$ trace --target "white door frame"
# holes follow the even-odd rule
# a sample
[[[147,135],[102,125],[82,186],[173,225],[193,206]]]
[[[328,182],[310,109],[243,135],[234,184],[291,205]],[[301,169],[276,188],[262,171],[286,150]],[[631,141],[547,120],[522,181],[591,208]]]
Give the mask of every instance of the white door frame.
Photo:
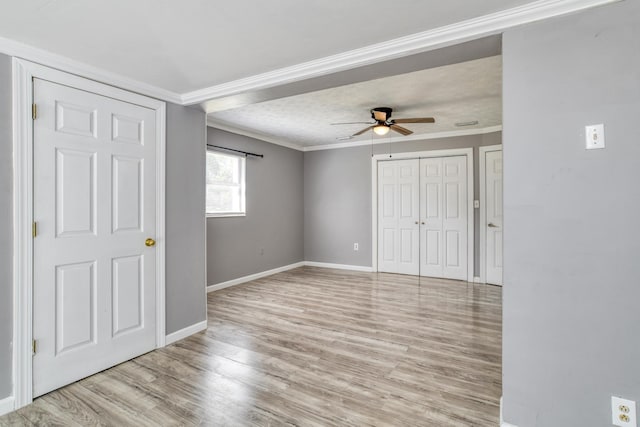
[[[372,156],[371,170],[372,176],[372,210],[372,272],[378,272],[378,246],[377,219],[378,215],[377,208],[377,182],[378,162],[388,160],[397,160],[438,157],[467,156],[467,181],[468,234],[467,243],[468,249],[467,260],[467,280],[472,283],[474,279],[474,216],[473,199],[474,195],[473,154],[473,148],[462,148],[460,149],[452,149],[412,152],[408,152],[387,154],[380,154]]]
[[[156,347],[163,347],[165,343],[165,156],[166,103],[160,101],[17,58],[13,58],[13,139],[14,165],[13,203],[14,225],[13,250],[14,255],[13,272],[13,391],[15,410],[32,402],[33,398],[32,358],[33,276],[33,121],[32,117],[33,79],[38,78],[152,109],[156,112],[157,157],[156,164],[157,171],[156,188],[157,193],[156,210],[157,219],[156,232]]]
[[[479,170],[480,190],[479,194],[480,212],[480,218],[479,222],[480,226],[480,241],[479,245],[480,253],[480,260],[479,277],[481,283],[486,283],[486,187],[486,153],[493,151],[502,151],[502,144],[496,145],[479,147]]]

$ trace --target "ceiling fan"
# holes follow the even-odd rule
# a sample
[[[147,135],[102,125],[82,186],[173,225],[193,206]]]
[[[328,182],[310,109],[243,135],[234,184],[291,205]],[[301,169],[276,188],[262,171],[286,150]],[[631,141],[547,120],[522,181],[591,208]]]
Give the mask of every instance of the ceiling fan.
[[[400,123],[435,123],[435,119],[431,117],[419,118],[391,119],[393,109],[388,107],[377,107],[370,110],[371,114],[371,118],[375,120],[375,122],[361,122],[339,123],[332,123],[332,125],[353,124],[363,123],[364,124],[369,124],[370,126],[352,135],[353,136],[357,136],[363,134],[371,129],[378,135],[385,135],[391,130],[392,130],[406,136],[414,133],[410,130],[398,125]]]

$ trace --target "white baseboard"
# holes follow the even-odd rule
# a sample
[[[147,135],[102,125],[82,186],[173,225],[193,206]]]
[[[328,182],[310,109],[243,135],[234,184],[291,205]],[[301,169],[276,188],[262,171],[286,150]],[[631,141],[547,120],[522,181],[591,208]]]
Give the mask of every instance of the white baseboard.
[[[372,267],[366,266],[349,265],[329,263],[317,262],[310,261],[306,261],[303,263],[307,266],[326,268],[339,269],[356,271],[367,272],[371,272],[373,271]]]
[[[165,345],[168,345],[188,337],[203,330],[207,329],[207,320],[205,320],[192,325],[167,335],[165,341]]]
[[[210,285],[207,286],[207,292],[211,292],[223,289],[229,287],[261,278],[285,271],[304,266],[306,262],[302,261],[297,263],[296,263],[261,272],[234,279],[216,284]]]
[[[0,400],[0,416],[1,416],[10,412],[14,411],[15,407],[15,400],[13,396],[10,396]]]
[[[349,270],[367,272],[372,272],[372,267],[364,266],[349,265],[317,262],[309,261],[302,261],[297,263],[292,264],[261,272],[231,280],[207,286],[207,292],[212,292],[261,278],[303,266],[308,266],[326,268]]]
[[[503,399],[501,395],[500,402],[500,427],[518,427],[514,425],[506,422],[503,419]]]

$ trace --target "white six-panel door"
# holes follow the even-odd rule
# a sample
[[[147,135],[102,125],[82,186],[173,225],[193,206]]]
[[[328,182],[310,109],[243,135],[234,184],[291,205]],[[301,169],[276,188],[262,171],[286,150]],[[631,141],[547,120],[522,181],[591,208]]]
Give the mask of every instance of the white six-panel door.
[[[420,274],[424,276],[467,280],[467,241],[468,237],[467,226],[467,177],[466,156],[427,158],[420,159],[420,267]]]
[[[378,162],[378,234],[379,238],[378,259],[379,271],[415,275],[419,274],[419,176],[419,163],[418,159]]]
[[[156,222],[156,139],[155,112],[150,109],[46,81],[34,79],[34,101],[38,107],[38,116],[34,123],[34,219],[37,224],[37,235],[34,239],[33,334],[38,346],[33,361],[34,396],[40,395],[151,350],[156,346],[155,274],[156,270],[154,247],[144,245],[147,238],[155,238]]]
[[[502,244],[503,232],[503,199],[502,194],[503,184],[502,175],[503,163],[501,150],[486,152],[485,180],[486,208],[486,224],[482,225],[486,227],[486,282],[491,284],[502,285],[502,270],[503,248]]]
[[[467,173],[466,156],[383,161],[378,161],[378,271],[400,273],[452,279],[467,280],[467,220],[468,216],[467,195]]]

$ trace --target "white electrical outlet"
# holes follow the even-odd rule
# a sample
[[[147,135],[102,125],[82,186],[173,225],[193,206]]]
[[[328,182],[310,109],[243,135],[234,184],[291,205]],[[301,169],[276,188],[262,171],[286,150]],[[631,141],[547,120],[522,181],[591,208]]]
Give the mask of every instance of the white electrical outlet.
[[[586,149],[601,149],[605,148],[604,124],[598,124],[596,125],[590,125],[585,127],[586,145]]]
[[[611,397],[612,414],[612,422],[614,426],[629,427],[637,427],[636,408],[636,403],[633,401],[614,396]]]
[[[353,248],[354,251],[358,251],[359,249],[359,245],[358,243],[354,243]]]

